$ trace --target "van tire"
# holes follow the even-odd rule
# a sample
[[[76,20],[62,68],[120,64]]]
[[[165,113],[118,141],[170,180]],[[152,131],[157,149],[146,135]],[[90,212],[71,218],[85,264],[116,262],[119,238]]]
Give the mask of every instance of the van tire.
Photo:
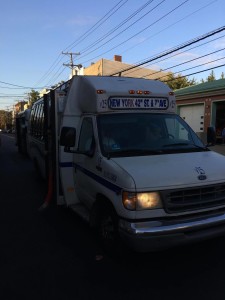
[[[104,250],[109,253],[116,251],[116,250],[119,246],[118,222],[118,219],[116,214],[113,208],[108,204],[105,204],[99,208],[98,214],[97,227],[97,233],[99,241]]]
[[[43,179],[39,165],[37,159],[33,159],[33,163],[36,174],[38,180],[43,180]]]

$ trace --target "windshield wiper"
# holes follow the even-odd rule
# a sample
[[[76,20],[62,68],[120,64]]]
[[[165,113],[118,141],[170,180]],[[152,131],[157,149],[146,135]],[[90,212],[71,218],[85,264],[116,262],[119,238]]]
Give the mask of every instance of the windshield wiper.
[[[111,152],[111,155],[137,155],[135,156],[139,155],[143,155],[156,154],[162,154],[163,152],[164,151],[159,149],[154,150],[150,149],[129,149],[125,150],[121,150],[113,152]]]
[[[210,151],[210,149],[206,146],[203,147],[195,144],[190,144],[190,145],[195,147],[201,150],[208,151]]]
[[[161,146],[163,147],[167,147],[180,146],[187,146],[191,144],[185,143],[170,143],[172,144],[166,144]]]
[[[205,150],[203,151],[208,151],[210,150],[206,147],[199,146],[195,144],[185,143],[174,143],[170,144],[166,144],[161,147],[165,147],[166,149],[166,147],[181,146],[190,146],[194,147],[193,146],[198,149]]]

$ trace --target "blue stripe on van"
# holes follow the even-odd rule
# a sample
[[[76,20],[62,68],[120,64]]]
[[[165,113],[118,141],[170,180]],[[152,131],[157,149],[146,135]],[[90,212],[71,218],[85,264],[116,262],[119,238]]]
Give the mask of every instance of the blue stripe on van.
[[[80,171],[84,173],[86,175],[93,179],[97,182],[109,189],[117,193],[120,193],[122,190],[122,188],[101,177],[90,171],[84,168],[79,165],[72,162],[63,162],[65,163],[60,163],[60,167],[65,168],[71,167],[76,168]]]

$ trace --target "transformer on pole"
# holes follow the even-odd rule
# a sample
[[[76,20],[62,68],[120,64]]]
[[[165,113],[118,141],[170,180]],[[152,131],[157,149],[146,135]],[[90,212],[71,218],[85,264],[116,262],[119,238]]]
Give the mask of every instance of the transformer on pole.
[[[77,75],[77,71],[76,68],[80,68],[79,69],[83,66],[79,64],[78,65],[74,64],[73,59],[73,55],[80,55],[80,52],[76,53],[68,52],[62,52],[62,54],[67,55],[71,56],[70,57],[70,63],[66,64],[64,63],[63,65],[71,68],[71,73],[72,77],[75,75]]]

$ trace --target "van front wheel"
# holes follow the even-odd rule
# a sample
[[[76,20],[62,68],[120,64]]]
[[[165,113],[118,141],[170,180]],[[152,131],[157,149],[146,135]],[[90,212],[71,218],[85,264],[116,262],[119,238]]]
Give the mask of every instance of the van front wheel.
[[[118,247],[119,240],[118,229],[118,219],[114,210],[108,205],[101,208],[99,216],[97,229],[98,233],[98,236],[101,244],[106,251],[111,251]]]

